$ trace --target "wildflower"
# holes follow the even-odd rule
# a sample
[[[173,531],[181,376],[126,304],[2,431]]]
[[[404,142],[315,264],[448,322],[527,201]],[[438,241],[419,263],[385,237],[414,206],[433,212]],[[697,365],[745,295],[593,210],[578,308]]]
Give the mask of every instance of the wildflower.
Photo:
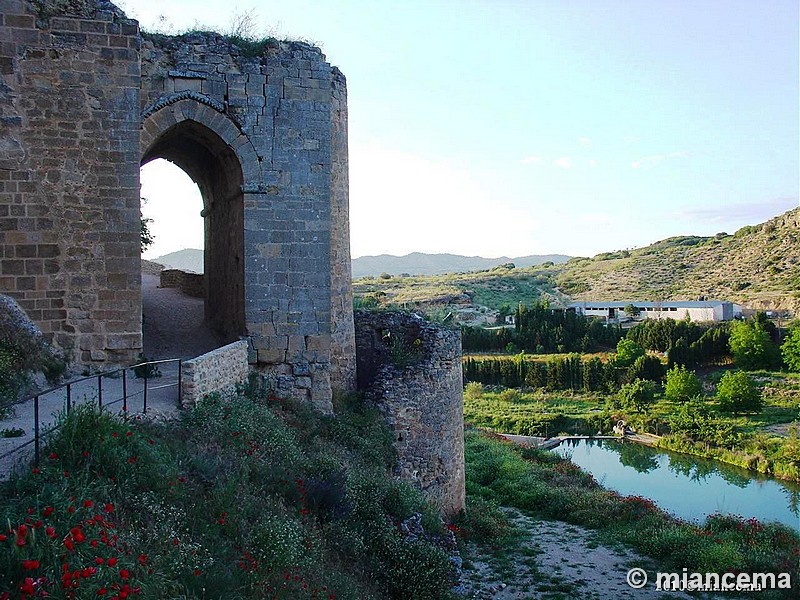
[[[92,500],[86,499],[88,500],[84,500],[83,505],[84,508],[89,508],[93,506],[94,504]]]
[[[114,510],[114,504],[110,503],[106,503],[104,507],[104,511],[107,513],[113,512]]]
[[[70,531],[71,535],[75,542],[80,543],[85,541],[85,536],[82,531],[79,527],[73,527]]]
[[[63,542],[65,546],[69,551],[73,551],[74,549],[74,543],[72,538],[70,537],[66,537]]]
[[[108,566],[113,567],[117,565],[118,561],[118,559],[114,557],[112,557],[107,560],[107,562]]]
[[[89,456],[89,452],[85,450],[82,452],[82,456],[85,458],[88,458]]]
[[[32,470],[32,472],[35,476],[36,475],[40,473],[40,469],[38,467],[34,467]]]
[[[40,564],[38,560],[23,560],[21,564],[22,564],[23,569],[28,570],[34,570],[39,568]]]
[[[82,578],[86,579],[96,574],[97,572],[97,568],[95,567],[85,567],[81,572],[80,574]]]
[[[4,534],[0,534],[0,542],[5,542],[7,540],[7,536]]]
[[[102,557],[96,557],[95,559],[95,563],[98,565],[103,565],[105,561]]]
[[[104,586],[103,588],[99,588],[96,592],[96,596],[97,595],[101,596],[106,594],[107,592],[107,590]]]
[[[20,593],[25,594],[31,595],[35,593],[34,583],[33,578],[27,577],[21,585],[20,588]]]
[[[48,517],[52,515],[55,509],[51,506],[46,506],[42,511],[42,516],[44,517]]]
[[[138,557],[138,561],[141,566],[145,566],[145,565],[147,561],[147,555],[145,554],[140,554]]]
[[[128,458],[128,463],[133,464],[137,462],[138,458],[138,456],[134,455]]]
[[[52,460],[57,460],[58,458],[58,454],[54,452],[50,453],[48,458]]]
[[[49,526],[45,528],[45,533],[49,538],[53,538],[56,536],[56,532],[54,528],[55,527]]]
[[[195,569],[194,572],[194,576],[196,577],[200,575],[201,574],[201,570],[199,569]]]

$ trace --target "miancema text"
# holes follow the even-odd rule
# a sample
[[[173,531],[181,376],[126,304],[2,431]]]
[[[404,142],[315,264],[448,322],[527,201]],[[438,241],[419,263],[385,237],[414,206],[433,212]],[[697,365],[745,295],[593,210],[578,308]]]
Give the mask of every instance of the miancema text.
[[[791,577],[789,573],[697,573],[690,573],[685,568],[682,573],[656,573],[656,590],[671,591],[704,591],[708,592],[731,591],[759,591],[769,589],[791,589]]]

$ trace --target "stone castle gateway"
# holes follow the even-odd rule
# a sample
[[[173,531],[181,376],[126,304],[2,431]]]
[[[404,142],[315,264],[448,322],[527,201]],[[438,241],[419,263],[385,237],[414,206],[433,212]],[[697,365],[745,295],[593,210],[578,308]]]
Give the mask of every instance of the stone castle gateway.
[[[355,388],[355,355],[349,241],[346,84],[344,76],[314,47],[303,43],[275,42],[249,56],[218,34],[202,33],[174,37],[141,35],[137,24],[107,0],[0,0],[0,292],[13,296],[53,343],[83,364],[134,361],[142,349],[140,262],[140,166],[159,157],[177,164],[199,185],[204,201],[206,308],[208,322],[227,340],[249,339],[251,360],[323,410],[330,410],[332,389]]]

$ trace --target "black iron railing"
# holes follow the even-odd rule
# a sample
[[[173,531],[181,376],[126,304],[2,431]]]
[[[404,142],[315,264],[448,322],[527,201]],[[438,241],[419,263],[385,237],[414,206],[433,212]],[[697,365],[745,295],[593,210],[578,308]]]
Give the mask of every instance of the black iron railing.
[[[24,442],[0,455],[0,460],[12,455],[33,444],[34,448],[34,461],[38,466],[42,439],[58,429],[60,425],[55,425],[42,433],[40,414],[40,399],[56,394],[60,391],[65,390],[64,400],[62,405],[67,415],[76,403],[72,393],[76,387],[85,382],[97,379],[96,398],[98,407],[101,411],[122,403],[121,411],[126,419],[129,412],[129,401],[141,397],[142,414],[146,414],[148,407],[148,392],[176,386],[175,402],[178,407],[181,403],[182,359],[166,359],[145,362],[76,379],[22,398],[10,406],[17,407],[33,401],[34,438]],[[150,381],[161,376],[159,365],[177,363],[177,381],[153,387]],[[115,393],[104,387],[104,381],[115,380],[121,378],[121,389],[119,397],[108,400],[108,393]],[[129,380],[128,371],[133,371],[142,382],[141,388],[132,392]]]

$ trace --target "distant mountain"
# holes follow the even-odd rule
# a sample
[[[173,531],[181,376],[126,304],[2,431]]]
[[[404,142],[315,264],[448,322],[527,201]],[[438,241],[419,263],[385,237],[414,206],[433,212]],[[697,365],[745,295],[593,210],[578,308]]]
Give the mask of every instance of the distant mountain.
[[[559,290],[577,300],[693,300],[701,297],[733,301],[761,309],[800,309],[800,209],[794,209],[761,224],[743,227],[734,234],[720,233],[712,237],[686,236],[669,238],[642,248],[603,253],[590,258],[574,258],[564,265],[555,280]]]
[[[153,262],[162,264],[166,267],[199,273],[204,273],[204,254],[202,249],[183,249],[156,258],[150,259]]]
[[[491,258],[485,258],[478,256],[469,257],[451,254],[429,254],[416,252],[403,256],[384,255],[360,257],[352,260],[352,275],[354,279],[367,276],[377,276],[383,273],[398,275],[406,273],[412,275],[433,275],[477,271],[492,268],[503,264],[512,263],[518,268],[539,265],[549,261],[558,264],[566,263],[571,257],[559,254],[547,255],[534,255],[512,258],[507,257]]]

